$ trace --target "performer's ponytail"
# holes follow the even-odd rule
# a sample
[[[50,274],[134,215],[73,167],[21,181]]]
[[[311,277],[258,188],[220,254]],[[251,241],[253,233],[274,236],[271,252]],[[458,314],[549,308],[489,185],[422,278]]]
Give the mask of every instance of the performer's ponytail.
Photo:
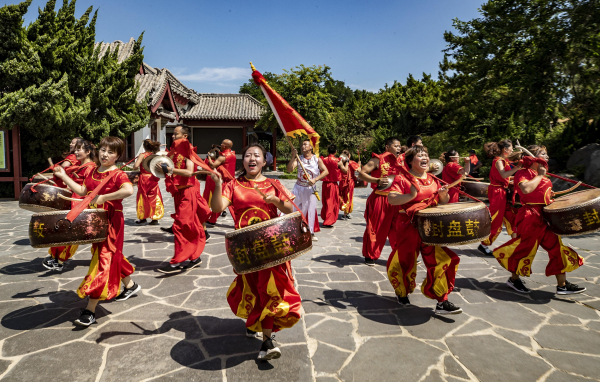
[[[144,150],[150,152],[155,153],[159,151],[160,149],[160,142],[149,140],[151,139],[147,139],[143,141],[143,146]]]
[[[546,147],[544,146],[535,145],[531,145],[527,147],[527,150],[537,157],[542,151],[547,151]],[[514,162],[520,161],[526,154],[523,151],[519,150],[517,151],[513,151],[513,152],[508,158],[509,161]]]
[[[453,156],[458,156],[458,152],[455,150],[450,150],[446,152],[443,152],[439,158],[440,161],[445,165],[451,162],[452,161],[451,158]]]
[[[505,139],[498,142],[490,142],[485,144],[484,146],[484,150],[489,158],[493,158],[501,155],[504,149],[512,146],[512,141],[508,139]]]

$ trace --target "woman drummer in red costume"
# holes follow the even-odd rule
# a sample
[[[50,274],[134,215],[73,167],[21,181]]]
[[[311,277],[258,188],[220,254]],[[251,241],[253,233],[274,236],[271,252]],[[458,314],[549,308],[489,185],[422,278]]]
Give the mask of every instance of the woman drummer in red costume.
[[[447,183],[452,183],[460,179],[470,172],[470,157],[465,158],[465,167],[460,166],[459,162],[460,156],[456,150],[450,150],[441,154],[440,159],[445,165],[442,174],[442,180]],[[459,201],[459,193],[458,188],[460,184],[453,187],[448,190],[449,198],[449,203],[455,203]]]
[[[228,290],[227,299],[232,311],[239,317],[246,319],[247,337],[255,337],[258,332],[262,332],[263,342],[258,356],[259,360],[275,359],[281,357],[281,351],[273,343],[270,333],[294,326],[300,320],[301,298],[294,286],[292,275],[291,264],[287,262],[264,270],[237,276]],[[239,229],[263,221],[278,217],[278,210],[286,214],[293,212],[293,206],[289,199],[295,197],[276,180],[269,180],[262,173],[262,169],[265,165],[266,151],[260,144],[251,144],[242,153],[244,171],[236,180],[229,182],[222,191],[222,181],[218,175],[210,174],[216,185],[211,202],[211,210],[218,213],[230,206],[234,208],[235,228]],[[284,194],[272,185],[276,182]]]
[[[398,232],[402,233],[398,237],[387,263],[387,274],[390,282],[394,288],[398,301],[402,305],[410,305],[408,294],[413,292],[416,285],[417,259],[420,252],[427,270],[427,275],[421,286],[422,293],[429,298],[437,300],[435,314],[460,314],[463,310],[448,301],[448,296],[453,289],[459,258],[454,252],[446,247],[434,246],[423,244],[418,232],[411,222],[413,216],[418,210],[439,204],[447,204],[449,199],[448,190],[444,187],[429,173],[429,158],[426,147],[420,146],[414,146],[405,153],[405,162],[409,169],[408,173],[396,176],[389,192],[388,200],[391,205],[400,205],[402,209],[399,219]]]
[[[158,225],[158,221],[164,216],[164,206],[162,196],[159,187],[159,178],[150,173],[142,166],[142,162],[149,156],[154,154],[160,150],[160,142],[145,139],[143,144],[145,152],[138,157],[134,165],[134,170],[140,169],[140,174],[137,187],[138,189],[136,199],[137,220],[135,224],[141,224],[146,222],[149,217],[151,221],[148,225]]]
[[[72,159],[73,163],[81,163],[77,166],[68,166],[66,171],[71,179],[79,185],[83,184],[84,179],[96,168],[97,155],[95,146],[91,143],[82,139],[78,139],[73,154],[76,159]],[[78,244],[69,246],[51,247],[49,250],[49,256],[43,260],[42,265],[46,268],[51,270],[60,271],[64,270],[64,263],[72,257],[78,249]],[[74,193],[71,196],[76,199],[83,199],[75,193]],[[72,207],[77,203],[78,202],[72,202]]]
[[[116,301],[124,301],[139,291],[141,287],[131,279],[130,275],[134,272],[134,268],[127,260],[122,253],[124,238],[124,221],[122,199],[131,196],[133,192],[133,187],[127,175],[115,166],[115,162],[125,150],[125,144],[119,137],[106,137],[99,143],[99,156],[100,166],[94,169],[84,180],[81,186],[67,176],[64,170],[58,166],[54,169],[55,175],[61,179],[76,193],[81,196],[85,196],[96,188],[111,173],[116,172],[95,198],[90,202],[90,207],[103,209],[107,211],[108,219],[108,235],[105,241],[92,244],[92,258],[87,275],[77,290],[78,295],[82,298],[89,296],[87,307],[83,309],[79,317],[74,323],[80,326],[89,326],[95,322],[95,310],[100,300],[109,300],[116,297]],[[124,285],[123,291],[119,293],[121,280]]]
[[[510,179],[517,171],[521,169],[520,165],[512,167],[508,157],[512,154],[513,150],[512,142],[507,139],[496,142],[491,142],[484,145],[484,149],[490,158],[494,158],[492,164],[489,176],[490,182],[488,189],[489,210],[492,217],[491,230],[490,236],[479,245],[478,250],[487,255],[492,255],[492,251],[488,247],[496,240],[502,229],[503,224],[505,226],[508,234],[512,235],[514,228],[516,214],[516,210],[508,199],[507,195]]]
[[[347,150],[343,150],[342,154],[349,158],[347,166],[347,173],[341,173],[342,178],[339,184],[340,202],[340,209],[344,214],[341,219],[349,220],[351,218],[350,214],[353,210],[353,200],[355,184],[357,179],[356,172],[361,170],[361,164],[351,160],[351,153]]]
[[[508,286],[520,293],[529,293],[519,276],[530,276],[533,261],[540,245],[548,252],[549,260],[545,272],[546,276],[555,276],[557,280],[557,294],[571,294],[583,292],[587,289],[571,283],[566,280],[566,272],[571,272],[583,264],[583,259],[571,248],[563,244],[561,237],[551,231],[541,215],[543,207],[553,202],[552,183],[546,176],[548,156],[545,146],[532,145],[527,148],[536,158],[526,156],[522,158],[523,168],[516,172],[514,178],[515,190],[519,195],[522,206],[519,210],[515,221],[516,231],[516,237],[494,250],[493,254],[501,265],[513,274],[507,281]],[[518,152],[511,156],[511,160],[519,160],[523,153]]]

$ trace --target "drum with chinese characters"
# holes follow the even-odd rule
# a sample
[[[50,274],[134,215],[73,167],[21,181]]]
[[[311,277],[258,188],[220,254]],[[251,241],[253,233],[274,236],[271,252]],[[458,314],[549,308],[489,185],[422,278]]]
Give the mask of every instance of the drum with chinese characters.
[[[107,239],[108,223],[107,211],[101,209],[85,209],[71,222],[65,218],[69,211],[58,211],[46,212],[32,215],[29,227],[29,236],[31,247],[38,248],[74,245],[102,242]]]
[[[543,208],[543,215],[545,219],[549,224],[552,231],[558,235],[565,236],[574,236],[586,234],[600,230],[600,189],[590,189],[569,194],[556,199],[553,203]]]
[[[19,197],[19,207],[26,210],[37,213],[49,211],[64,210],[71,210],[71,201],[69,201],[59,197],[60,194],[66,197],[72,197],[72,192],[66,189],[47,184],[41,184],[27,183],[23,189]]]
[[[464,187],[464,192],[471,196],[476,198],[480,200],[488,201],[488,188],[490,185],[490,183],[481,182],[473,181],[469,181],[468,178],[462,181],[461,186]]]
[[[300,212],[296,212],[272,219],[264,221],[227,233],[225,237],[225,244],[228,258],[237,274],[245,274],[269,268],[289,261],[312,249],[312,237],[309,228],[303,220]]]
[[[488,238],[491,232],[491,217],[489,211],[484,203],[458,202],[427,208],[417,212],[414,218],[420,236],[423,243],[427,245],[438,246],[453,246],[472,243],[479,242]]]

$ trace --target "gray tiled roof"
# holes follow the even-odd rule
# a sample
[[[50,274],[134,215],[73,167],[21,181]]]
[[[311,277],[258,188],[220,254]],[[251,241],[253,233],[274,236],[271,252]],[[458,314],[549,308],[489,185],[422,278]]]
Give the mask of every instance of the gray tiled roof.
[[[126,43],[118,40],[111,43],[107,43],[103,42],[95,43],[95,48],[100,47],[99,59],[101,59],[108,51],[112,52],[119,47],[118,62],[121,63],[126,59],[132,54],[135,41],[133,37]]]
[[[145,101],[145,96],[149,94],[148,107],[156,106],[168,82],[173,93],[177,94],[188,100],[191,107],[186,110],[176,105],[178,113],[183,119],[198,120],[223,120],[258,121],[265,110],[262,104],[250,95],[244,94],[227,94],[199,93],[187,87],[182,83],[167,69],[154,68],[143,62],[144,74],[137,74],[135,78],[139,85],[137,101],[141,103]],[[135,41],[132,37],[127,43],[116,41],[112,43],[96,43],[96,47],[100,46],[99,58],[103,57],[107,52],[111,52],[118,48],[118,62],[122,62],[132,54]],[[164,111],[157,114],[170,119],[175,118],[175,113]]]
[[[223,94],[206,93],[202,94],[198,94],[200,101],[184,114],[182,118],[190,120],[216,120],[220,119],[231,120],[246,120],[255,121],[259,120],[264,111],[264,107],[258,100],[247,94]]]

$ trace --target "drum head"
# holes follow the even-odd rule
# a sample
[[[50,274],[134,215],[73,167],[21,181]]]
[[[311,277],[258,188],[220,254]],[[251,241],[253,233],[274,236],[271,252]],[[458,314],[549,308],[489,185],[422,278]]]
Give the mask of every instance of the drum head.
[[[581,191],[577,192],[558,198],[551,204],[545,207],[544,206],[544,210],[549,212],[553,212],[569,208],[575,206],[583,206],[587,204],[596,202],[600,197],[600,189],[591,189],[589,190]]]
[[[470,202],[457,202],[434,207],[430,207],[423,210],[419,210],[417,214],[422,216],[444,214],[450,213],[472,211],[481,209],[485,208],[485,204],[477,202],[476,203]]]

